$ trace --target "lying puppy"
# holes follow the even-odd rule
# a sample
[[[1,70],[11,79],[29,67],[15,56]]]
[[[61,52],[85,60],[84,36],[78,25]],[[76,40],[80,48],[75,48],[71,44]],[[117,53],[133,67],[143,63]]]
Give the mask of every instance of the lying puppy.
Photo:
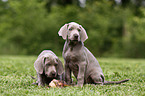
[[[58,33],[60,37],[61,35],[62,37],[62,38],[66,40],[63,50],[63,57],[65,61],[65,80],[67,84],[71,84],[72,80],[71,79],[71,73],[72,71],[77,80],[77,85],[81,86],[82,88],[83,84],[89,83],[94,84],[120,84],[120,83],[128,81],[128,79],[120,81],[115,82],[113,81],[105,81],[105,79],[101,68],[97,60],[89,50],[85,47],[83,43],[88,37],[86,32],[84,28],[80,25],[74,22],[70,22],[72,23],[64,24],[66,25],[62,26]]]
[[[44,86],[45,84],[49,85],[50,82],[54,79],[62,80],[63,77],[62,76],[64,71],[62,63],[58,58],[52,51],[48,50],[45,50],[41,52],[34,64],[34,67],[37,73],[37,79],[38,79],[36,83],[38,83],[38,86],[41,86],[39,85]]]

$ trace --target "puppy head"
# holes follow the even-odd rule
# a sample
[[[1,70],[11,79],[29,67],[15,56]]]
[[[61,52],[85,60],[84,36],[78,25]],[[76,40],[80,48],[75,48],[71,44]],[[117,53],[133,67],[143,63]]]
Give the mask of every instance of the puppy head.
[[[37,72],[37,73],[41,74],[45,74],[47,77],[54,78],[58,75],[61,75],[63,72],[64,71],[63,66],[61,62],[58,58],[58,57],[51,55],[47,56],[43,56],[37,59],[34,64],[35,69]]]
[[[88,37],[86,32],[84,28],[80,25],[74,22],[72,22],[67,24],[66,24],[60,28],[60,29],[58,33],[60,37],[61,35],[63,39],[67,39],[68,37],[68,40],[73,41],[80,41],[84,42]]]
[[[52,77],[52,78],[57,76],[57,72],[56,69],[57,71],[56,65],[57,67],[57,62],[53,59],[52,58],[50,59],[49,57],[45,57],[44,60],[44,69],[43,69],[46,76],[48,77]]]

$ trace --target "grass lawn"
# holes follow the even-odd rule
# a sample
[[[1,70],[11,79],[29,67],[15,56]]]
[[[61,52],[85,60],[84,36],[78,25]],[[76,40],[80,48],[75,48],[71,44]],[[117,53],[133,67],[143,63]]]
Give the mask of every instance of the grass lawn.
[[[54,88],[39,87],[30,84],[36,81],[30,78],[31,75],[35,77],[36,77],[36,72],[34,68],[33,64],[37,57],[35,56],[0,56],[0,96],[29,96],[34,95],[41,96],[45,95],[50,96],[101,96],[99,95],[106,96],[145,96],[145,59],[126,59],[106,58],[98,58],[99,63],[102,68],[106,81],[116,81],[124,79],[131,79],[131,80],[123,84],[117,85],[95,85],[85,84],[83,88],[77,87]],[[61,60],[63,61],[62,57]]]

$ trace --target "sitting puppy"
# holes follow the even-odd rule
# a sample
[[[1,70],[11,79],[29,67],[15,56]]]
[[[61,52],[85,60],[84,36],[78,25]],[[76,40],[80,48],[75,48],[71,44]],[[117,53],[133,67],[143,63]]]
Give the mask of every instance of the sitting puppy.
[[[38,86],[44,86],[45,84],[49,85],[49,84],[53,79],[57,79],[62,80],[63,77],[62,76],[64,71],[62,63],[58,58],[52,51],[48,50],[45,50],[41,52],[34,64],[34,67],[37,73],[37,80],[38,78],[37,82]]]
[[[105,76],[104,78],[103,72],[97,60],[91,52],[85,47],[83,43],[88,37],[86,32],[84,28],[80,25],[74,22],[70,22],[72,23],[64,24],[66,25],[62,26],[58,33],[60,37],[61,35],[62,37],[62,38],[66,40],[63,50],[63,56],[65,63],[65,80],[67,84],[71,84],[72,81],[71,74],[72,71],[77,80],[77,85],[82,87],[84,83],[85,84],[87,83],[92,84],[105,84],[103,85],[110,84],[119,84],[127,81],[130,79],[121,80],[123,81],[105,81]]]

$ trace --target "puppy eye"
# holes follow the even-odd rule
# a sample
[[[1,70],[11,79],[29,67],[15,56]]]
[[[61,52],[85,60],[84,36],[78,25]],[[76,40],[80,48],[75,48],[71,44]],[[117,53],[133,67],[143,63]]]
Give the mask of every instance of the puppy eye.
[[[55,64],[56,67],[58,64]]]
[[[70,28],[69,31],[72,31],[73,29],[74,28]]]
[[[46,64],[45,66],[50,66],[50,64]]]
[[[79,32],[82,30],[78,29]]]

